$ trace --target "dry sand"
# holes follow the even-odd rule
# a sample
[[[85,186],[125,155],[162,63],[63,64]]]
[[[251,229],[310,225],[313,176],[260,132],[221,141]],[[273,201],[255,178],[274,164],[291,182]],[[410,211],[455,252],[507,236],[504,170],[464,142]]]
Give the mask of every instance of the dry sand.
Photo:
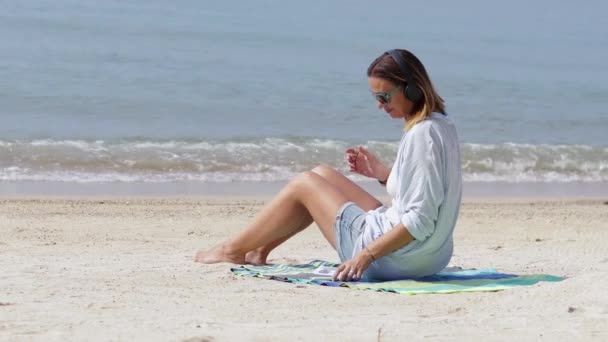
[[[208,266],[191,262],[195,251],[212,245],[239,230],[260,208],[264,201],[245,198],[216,198],[114,199],[0,199],[0,340],[17,341],[39,340],[190,341],[285,340],[402,341],[429,338],[437,340],[591,340],[608,341],[608,206],[601,200],[467,200],[463,206],[456,233],[456,249],[452,264],[468,268],[496,267],[501,271],[517,273],[544,273],[567,276],[568,280],[490,293],[466,293],[443,295],[402,295],[316,286],[302,286],[272,281],[234,276],[226,264]],[[337,261],[337,257],[315,228],[311,227],[270,254],[272,262],[305,262],[316,258]]]

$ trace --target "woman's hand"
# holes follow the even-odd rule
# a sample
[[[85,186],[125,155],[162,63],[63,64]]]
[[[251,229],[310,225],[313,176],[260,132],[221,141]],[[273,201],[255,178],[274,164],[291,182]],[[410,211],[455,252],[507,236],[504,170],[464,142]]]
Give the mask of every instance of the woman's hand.
[[[372,256],[365,251],[367,250],[362,250],[364,251],[359,252],[355,257],[342,263],[336,270],[333,276],[333,281],[355,281],[360,280],[364,271],[368,268],[370,264],[373,260]]]
[[[350,148],[346,150],[346,158],[349,165],[350,171],[362,175],[384,181],[387,179],[390,172],[378,159],[374,154],[366,149],[362,145],[354,148]]]

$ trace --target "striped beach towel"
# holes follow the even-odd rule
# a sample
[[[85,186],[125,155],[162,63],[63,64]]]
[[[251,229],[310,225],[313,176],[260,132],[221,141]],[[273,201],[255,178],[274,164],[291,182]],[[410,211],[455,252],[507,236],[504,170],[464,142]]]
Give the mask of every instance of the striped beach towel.
[[[244,265],[230,270],[237,275],[272,279],[297,284],[305,284],[343,287],[361,290],[369,290],[409,294],[470,292],[481,291],[498,291],[514,287],[532,285],[541,281],[556,282],[565,278],[549,275],[540,274],[526,275],[520,275],[500,273],[493,269],[464,270],[457,268],[449,268],[432,276],[412,280],[408,279],[392,281],[376,282],[350,282],[332,281],[332,276],[338,264],[320,260],[315,260],[306,264],[291,265],[279,264],[260,266]]]

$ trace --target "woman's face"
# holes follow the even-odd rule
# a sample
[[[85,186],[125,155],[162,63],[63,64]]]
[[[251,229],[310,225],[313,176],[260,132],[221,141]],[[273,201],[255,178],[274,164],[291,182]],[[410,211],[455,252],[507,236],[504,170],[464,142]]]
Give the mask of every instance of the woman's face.
[[[375,94],[390,94],[391,96],[387,104],[377,100],[378,109],[383,109],[391,118],[398,119],[402,119],[406,120],[411,114],[413,107],[413,103],[405,97],[402,86],[397,89],[398,85],[388,80],[375,77],[369,77],[368,79],[371,91]]]

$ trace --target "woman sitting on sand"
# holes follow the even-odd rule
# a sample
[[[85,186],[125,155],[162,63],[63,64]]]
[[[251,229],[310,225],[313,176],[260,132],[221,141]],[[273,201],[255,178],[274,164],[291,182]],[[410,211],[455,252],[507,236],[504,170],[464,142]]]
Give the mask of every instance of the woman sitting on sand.
[[[405,50],[392,50],[383,54],[371,63],[367,72],[370,88],[379,106],[394,119],[405,120],[406,131],[400,142],[396,160],[391,169],[383,165],[373,154],[362,147],[352,148],[346,151],[351,171],[376,179],[385,186],[392,199],[391,207],[386,207],[378,200],[333,168],[323,165],[298,175],[287,184],[271,202],[267,204],[246,228],[236,236],[208,251],[199,251],[194,260],[205,264],[221,262],[263,264],[272,250],[288,239],[315,222],[325,237],[338,253],[342,263],[335,272],[334,279],[342,281],[359,280],[390,280],[423,277],[439,272],[448,264],[453,252],[453,232],[460,207],[462,184],[459,144],[454,123],[446,116],[443,99],[437,94],[423,65],[413,54]]]

